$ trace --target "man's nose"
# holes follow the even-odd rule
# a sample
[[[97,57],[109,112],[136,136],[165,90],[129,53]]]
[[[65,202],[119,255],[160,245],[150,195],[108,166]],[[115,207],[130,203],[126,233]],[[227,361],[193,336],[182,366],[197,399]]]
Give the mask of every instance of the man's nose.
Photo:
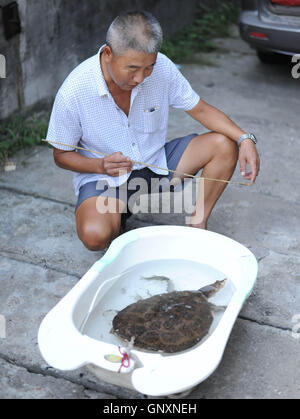
[[[145,76],[144,72],[140,71],[142,72],[139,72],[134,75],[134,79],[133,80],[134,82],[139,84],[143,82],[145,78]]]

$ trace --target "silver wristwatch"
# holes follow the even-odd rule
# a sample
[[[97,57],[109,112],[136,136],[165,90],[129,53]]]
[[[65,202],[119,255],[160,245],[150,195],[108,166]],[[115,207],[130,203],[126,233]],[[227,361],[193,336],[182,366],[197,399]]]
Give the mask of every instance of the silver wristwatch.
[[[258,141],[257,140],[257,139],[254,134],[250,133],[248,133],[243,135],[239,138],[238,142],[238,146],[240,146],[242,142],[246,139],[249,139],[253,141],[255,145],[256,145]]]

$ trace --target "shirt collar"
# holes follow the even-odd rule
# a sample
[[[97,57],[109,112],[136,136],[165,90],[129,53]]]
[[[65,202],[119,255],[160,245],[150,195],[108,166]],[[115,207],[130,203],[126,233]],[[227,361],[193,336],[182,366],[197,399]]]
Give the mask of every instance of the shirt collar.
[[[99,51],[96,56],[96,61],[95,66],[96,64],[95,71],[96,76],[98,91],[100,96],[105,96],[109,95],[109,91],[103,74],[100,62],[100,56],[103,50],[106,45],[104,44],[99,50]]]

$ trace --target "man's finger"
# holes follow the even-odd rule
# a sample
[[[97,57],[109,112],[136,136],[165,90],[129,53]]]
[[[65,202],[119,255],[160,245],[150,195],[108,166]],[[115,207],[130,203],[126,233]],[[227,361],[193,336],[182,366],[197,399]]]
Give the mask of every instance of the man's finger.
[[[247,164],[245,159],[241,159],[240,162],[240,171],[242,176],[245,177],[246,173],[246,164]]]
[[[113,154],[112,155],[107,157],[107,158],[109,161],[117,163],[126,162],[130,161],[129,157],[124,156],[121,152],[117,152]]]
[[[252,184],[255,182],[257,175],[258,171],[258,167],[256,163],[257,162],[251,161],[253,162],[250,162],[251,171],[251,175],[252,175],[250,180]]]
[[[115,164],[116,169],[118,167],[122,168],[125,167],[131,167],[132,165],[133,164],[129,161],[125,161],[127,162],[120,162]]]

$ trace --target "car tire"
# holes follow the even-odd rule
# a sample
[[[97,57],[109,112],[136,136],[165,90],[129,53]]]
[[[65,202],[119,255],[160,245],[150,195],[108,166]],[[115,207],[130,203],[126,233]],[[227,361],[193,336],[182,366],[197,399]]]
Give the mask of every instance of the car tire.
[[[267,64],[278,64],[283,62],[285,58],[286,57],[281,54],[257,49],[256,52],[259,59],[262,63]]]

